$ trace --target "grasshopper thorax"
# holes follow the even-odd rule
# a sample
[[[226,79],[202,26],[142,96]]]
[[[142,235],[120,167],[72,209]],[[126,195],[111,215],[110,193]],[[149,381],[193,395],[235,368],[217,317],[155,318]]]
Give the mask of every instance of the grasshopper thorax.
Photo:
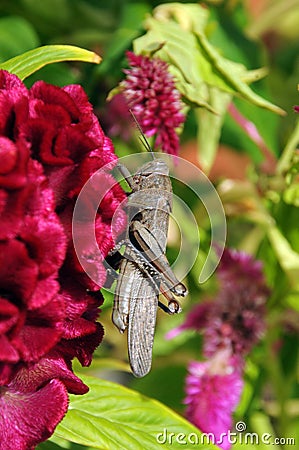
[[[156,188],[162,187],[164,183],[162,180],[168,179],[169,175],[169,169],[166,163],[160,159],[156,159],[145,164],[139,169],[133,177],[134,182],[136,190],[140,190],[147,189]]]
[[[143,165],[136,173],[136,175],[143,176],[149,176],[153,174],[160,174],[166,176],[170,175],[169,174],[169,169],[167,165],[163,160],[159,159],[155,159],[155,160],[149,162]]]

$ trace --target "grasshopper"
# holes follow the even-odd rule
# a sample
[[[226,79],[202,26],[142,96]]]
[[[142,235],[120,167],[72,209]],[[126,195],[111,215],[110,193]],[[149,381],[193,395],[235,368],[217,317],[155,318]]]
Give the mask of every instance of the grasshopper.
[[[128,196],[127,211],[129,222],[125,237],[117,245],[110,255],[115,262],[118,258],[119,273],[116,286],[112,316],[112,321],[122,334],[128,328],[128,353],[131,370],[136,377],[143,377],[150,371],[157,310],[158,306],[168,313],[173,314],[181,311],[180,305],[173,295],[184,297],[187,293],[187,289],[175,276],[165,255],[169,218],[172,206],[172,187],[167,164],[162,159],[156,159],[153,154],[153,160],[145,164],[132,176],[128,170],[122,165],[119,169],[132,191]],[[168,301],[168,307],[160,302],[158,297],[161,292]],[[120,255],[118,251],[123,245],[125,249],[124,254]],[[147,141],[145,141],[148,148],[152,151]],[[117,252],[118,257],[114,258]]]

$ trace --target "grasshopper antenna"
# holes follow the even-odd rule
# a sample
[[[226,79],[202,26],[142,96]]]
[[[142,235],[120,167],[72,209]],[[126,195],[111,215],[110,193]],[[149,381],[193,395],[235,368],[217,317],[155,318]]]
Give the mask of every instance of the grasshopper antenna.
[[[146,151],[150,152],[154,161],[155,157],[154,152],[145,135],[135,115],[131,109],[129,109],[130,114],[131,114],[134,121],[137,127],[140,134],[139,138],[144,147],[145,147]]]

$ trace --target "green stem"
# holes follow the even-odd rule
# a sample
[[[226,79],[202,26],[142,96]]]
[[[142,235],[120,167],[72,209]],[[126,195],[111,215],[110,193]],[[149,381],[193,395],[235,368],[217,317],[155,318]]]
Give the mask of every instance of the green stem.
[[[280,362],[278,358],[279,354],[274,350],[274,344],[277,338],[276,333],[269,333],[267,341],[267,365],[266,367],[268,371],[269,375],[269,379],[272,380],[272,385],[274,389],[276,399],[279,405],[279,409],[277,429],[277,435],[281,437],[286,436],[288,422],[289,420],[288,413],[286,405],[289,393],[289,387],[286,382],[284,374],[283,374]]]
[[[299,141],[299,120],[298,120],[293,132],[288,141],[279,160],[277,164],[276,171],[278,175],[282,174],[288,169],[297,146]]]

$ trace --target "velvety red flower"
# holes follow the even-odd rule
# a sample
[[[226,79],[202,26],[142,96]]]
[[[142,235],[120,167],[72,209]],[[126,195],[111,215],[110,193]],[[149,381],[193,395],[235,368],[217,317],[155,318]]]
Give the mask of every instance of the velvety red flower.
[[[29,118],[22,126],[22,132],[31,145],[32,156],[42,163],[49,180],[50,185],[55,194],[56,204],[60,206],[68,198],[77,194],[91,175],[105,165],[111,168],[116,161],[116,157],[114,153],[112,144],[104,134],[88,100],[87,96],[81,86],[73,85],[61,88],[39,81],[33,85],[29,92]]]
[[[103,286],[106,278],[106,270],[103,265],[103,260],[114,246],[118,235],[124,230],[124,226],[126,222],[126,215],[124,211],[121,207],[126,198],[123,191],[110,174],[100,171],[93,174],[89,181],[84,187],[76,203],[76,212],[73,217],[73,203],[71,202],[60,214],[61,221],[70,236],[73,230],[74,238],[74,245],[70,246],[68,250],[67,264],[72,270],[76,270],[81,283],[87,288],[92,291],[98,290],[99,286]]]
[[[29,91],[17,77],[4,71],[0,71],[0,155],[1,159],[0,178],[0,436],[1,450],[28,450],[49,437],[67,410],[67,392],[83,394],[89,389],[72,373],[72,361],[75,356],[85,366],[90,364],[93,352],[102,340],[103,328],[97,321],[103,299],[99,290],[105,280],[104,257],[114,245],[114,237],[124,229],[125,215],[120,206],[126,195],[109,173],[116,160],[111,141],[105,136],[82,88],[78,86],[56,87],[39,81]],[[92,175],[107,189],[96,207],[96,192],[86,200],[85,211],[93,204],[94,217],[85,221],[85,234],[82,226],[81,250],[91,258],[91,263],[97,282],[90,281],[75,257],[72,236],[72,214],[79,192]],[[98,259],[92,259],[87,233],[90,227],[96,238],[95,244],[100,250]],[[88,293],[91,283],[94,293]]]
[[[180,93],[176,88],[173,77],[169,72],[167,63],[157,58],[151,58],[141,55],[137,55],[131,52],[127,52],[127,57],[131,67],[124,71],[126,75],[126,79],[121,82],[122,92],[126,99],[129,107],[136,117],[145,135],[149,137],[156,136],[154,147],[167,153],[177,155],[179,146],[179,141],[177,130],[184,122],[185,118],[182,112],[182,105]]]
[[[1,160],[0,175],[0,188],[14,189],[25,185],[27,178],[27,165],[30,153],[29,145],[24,137],[20,133],[19,126],[28,117],[28,92],[21,80],[5,71],[0,71],[0,156]]]
[[[12,180],[19,179],[19,174],[16,167],[16,171],[12,170],[10,175],[4,181],[2,178],[2,185],[0,189],[0,239],[12,238],[18,234],[19,230],[23,223],[23,218],[25,213],[39,214],[46,210],[53,211],[54,206],[53,193],[46,187],[47,181],[44,175],[42,166],[37,162],[27,157],[26,165],[22,182],[22,186],[18,186],[12,187]],[[7,182],[9,178],[9,184]]]
[[[8,385],[0,387],[0,436],[1,450],[26,450],[35,448],[37,444],[51,436],[57,425],[63,418],[68,406],[68,397],[67,392],[78,394],[85,394],[89,388],[77,377],[72,372],[71,365],[66,363],[58,352],[50,352],[46,357],[42,358],[37,362],[22,368]]]
[[[2,188],[13,189],[21,187],[25,185],[27,178],[26,171],[30,153],[28,143],[24,139],[20,139],[15,142],[4,136],[0,136],[0,159],[1,163],[0,172],[0,187]]]
[[[0,353],[0,383],[7,384],[20,365],[36,361],[43,356],[59,341],[61,334],[61,325],[64,318],[64,304],[58,297],[60,286],[58,280],[58,272],[65,258],[66,240],[63,228],[56,214],[52,211],[45,215],[38,212],[38,204],[32,209],[36,212],[31,214],[30,205],[33,198],[29,197],[23,206],[23,211],[16,235],[12,238],[0,241],[0,274],[1,332],[0,339],[2,343]],[[1,353],[5,349],[5,355]],[[47,201],[45,206],[51,202]]]
[[[59,299],[64,301],[66,313],[66,318],[62,324],[62,328],[61,339],[55,348],[59,353],[63,355],[66,361],[71,361],[75,356],[83,366],[88,366],[91,362],[93,353],[102,340],[104,334],[102,325],[97,322],[100,311],[99,307],[103,301],[102,295],[99,291],[90,295],[79,283],[74,280],[69,278],[69,274],[64,274],[63,270],[60,279],[61,289]]]

